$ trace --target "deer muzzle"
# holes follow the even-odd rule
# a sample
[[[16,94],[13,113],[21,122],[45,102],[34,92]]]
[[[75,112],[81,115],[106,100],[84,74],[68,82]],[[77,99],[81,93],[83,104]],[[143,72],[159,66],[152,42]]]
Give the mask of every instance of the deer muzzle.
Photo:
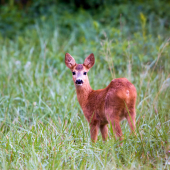
[[[83,81],[81,79],[77,79],[75,83],[78,85],[84,84],[83,83]]]

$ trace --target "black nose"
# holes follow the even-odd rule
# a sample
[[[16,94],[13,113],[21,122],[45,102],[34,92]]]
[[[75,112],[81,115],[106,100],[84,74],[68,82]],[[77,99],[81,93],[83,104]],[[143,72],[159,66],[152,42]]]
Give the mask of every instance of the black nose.
[[[79,79],[78,80],[77,79],[75,83],[78,84],[83,84],[83,81]]]

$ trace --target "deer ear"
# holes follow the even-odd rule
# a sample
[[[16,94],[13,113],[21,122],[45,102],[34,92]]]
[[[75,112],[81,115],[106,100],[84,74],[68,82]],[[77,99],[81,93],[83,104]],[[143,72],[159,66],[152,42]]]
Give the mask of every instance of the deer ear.
[[[94,65],[95,61],[94,55],[92,52],[85,60],[83,64],[85,67],[89,69]]]
[[[68,68],[73,69],[73,68],[76,64],[75,59],[68,53],[66,53],[65,56],[65,63]]]

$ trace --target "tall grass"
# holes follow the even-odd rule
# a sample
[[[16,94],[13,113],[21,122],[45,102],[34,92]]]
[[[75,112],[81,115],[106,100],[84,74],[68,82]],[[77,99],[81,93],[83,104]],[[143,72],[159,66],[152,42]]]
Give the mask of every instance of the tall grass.
[[[169,39],[160,35],[154,36],[146,34],[144,38],[142,32],[137,32],[130,34],[130,38],[118,29],[113,27],[110,34],[104,33],[106,29],[95,27],[88,27],[93,21],[79,23],[76,29],[72,31],[70,35],[63,37],[59,34],[62,32],[56,27],[50,30],[46,22],[42,25],[36,23],[34,29],[24,31],[24,36],[18,36],[13,40],[0,37],[0,111],[0,168],[3,169],[152,169],[170,169],[170,154],[170,104],[170,56]],[[131,135],[127,121],[123,121],[121,125],[124,136],[123,143],[121,147],[119,141],[115,140],[110,125],[109,139],[104,144],[100,134],[96,144],[91,143],[88,124],[78,103],[70,72],[66,67],[64,63],[64,56],[67,51],[73,55],[78,63],[82,63],[86,56],[91,52],[95,53],[96,61],[95,65],[88,74],[91,85],[93,89],[100,89],[106,87],[113,78],[120,77],[128,77],[131,82],[136,86],[138,95],[136,107],[137,111],[136,126],[136,136]],[[77,32],[81,32],[82,37],[77,37]],[[100,29],[101,34],[97,33],[97,29]]]

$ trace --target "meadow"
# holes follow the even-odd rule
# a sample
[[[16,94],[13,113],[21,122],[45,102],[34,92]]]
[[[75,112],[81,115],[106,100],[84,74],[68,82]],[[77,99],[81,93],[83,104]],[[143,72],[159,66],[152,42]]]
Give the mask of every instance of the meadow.
[[[145,9],[145,5],[141,4],[139,9],[139,4],[129,5],[106,6],[102,10],[91,12],[81,9],[74,11],[62,6],[59,10],[51,6],[50,12],[33,19],[27,18],[31,24],[25,24],[25,19],[19,16],[17,12],[10,16],[5,17],[5,10],[1,14],[1,18],[4,24],[0,34],[0,169],[109,169],[170,169],[170,50],[170,25],[166,25],[170,15],[168,11],[170,4],[158,3],[155,8],[151,4]],[[83,63],[84,59],[91,53],[94,53],[96,61],[95,64],[88,74],[91,86],[94,90],[105,88],[113,78],[126,77],[135,85],[138,94],[136,106],[136,136],[131,135],[129,126],[126,120],[121,123],[122,130],[124,137],[122,146],[120,146],[120,142],[114,138],[114,135],[109,124],[109,140],[103,143],[101,134],[99,134],[97,143],[91,143],[89,126],[78,103],[72,78],[72,74],[69,69],[65,66],[64,59],[66,52],[70,53],[78,63]],[[156,12],[149,12],[154,8]],[[7,27],[10,22],[11,27]]]

